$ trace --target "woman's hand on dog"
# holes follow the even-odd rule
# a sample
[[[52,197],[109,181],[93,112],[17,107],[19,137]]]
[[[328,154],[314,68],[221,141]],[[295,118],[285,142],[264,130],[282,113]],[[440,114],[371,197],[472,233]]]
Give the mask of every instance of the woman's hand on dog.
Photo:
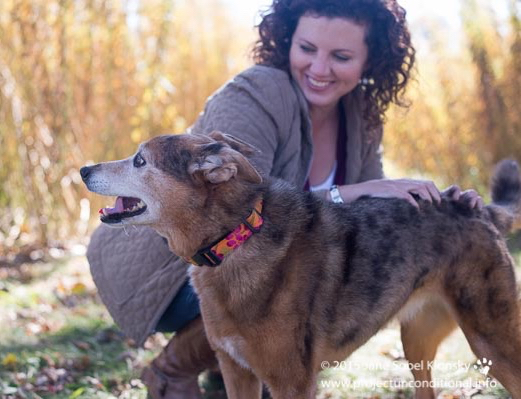
[[[378,179],[350,185],[344,185],[339,188],[341,196],[345,202],[351,202],[362,196],[367,196],[383,198],[401,198],[406,200],[412,205],[419,209],[418,201],[421,199],[430,202],[435,202],[439,203],[441,200],[441,193],[432,181],[408,179]]]
[[[457,201],[468,204],[469,208],[475,208],[481,210],[484,206],[484,202],[482,198],[475,190],[471,189],[462,191],[460,187],[456,185],[452,185],[446,189],[441,192],[442,197],[448,198],[452,200]]]
[[[441,192],[432,181],[425,180],[405,179],[380,179],[350,185],[346,185],[339,187],[341,197],[346,202],[351,202],[362,196],[367,196],[383,198],[401,198],[406,200],[415,207],[419,208],[418,200],[424,200],[433,203],[433,202],[440,203],[442,198],[448,198],[468,204],[470,208],[482,209],[483,205],[483,201],[475,190],[469,190],[463,191],[457,186],[452,186]]]

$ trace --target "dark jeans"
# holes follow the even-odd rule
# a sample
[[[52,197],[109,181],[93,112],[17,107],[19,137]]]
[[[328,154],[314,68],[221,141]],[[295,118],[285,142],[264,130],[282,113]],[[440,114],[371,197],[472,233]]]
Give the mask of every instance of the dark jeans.
[[[161,332],[175,332],[180,330],[191,321],[200,315],[200,311],[199,300],[191,285],[187,279],[161,317],[156,327],[156,331]]]

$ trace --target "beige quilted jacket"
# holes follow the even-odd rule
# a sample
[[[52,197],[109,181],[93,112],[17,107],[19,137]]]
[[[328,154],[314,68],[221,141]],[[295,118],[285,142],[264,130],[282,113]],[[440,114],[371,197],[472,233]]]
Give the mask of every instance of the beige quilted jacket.
[[[194,133],[208,133],[216,129],[233,135],[257,147],[261,151],[251,162],[264,174],[284,179],[300,187],[304,187],[310,169],[312,154],[312,139],[306,101],[301,92],[285,71],[263,66],[254,66],[235,77],[209,98],[204,111],[190,130]],[[116,229],[102,225],[93,233],[87,254],[93,277],[101,297],[115,321],[125,334],[141,345],[154,330],[156,324],[186,278],[188,265],[169,251],[163,239],[147,227]],[[358,88],[343,99],[346,118],[347,141],[346,184],[383,177],[380,153],[381,130],[371,135],[366,134],[362,120]]]

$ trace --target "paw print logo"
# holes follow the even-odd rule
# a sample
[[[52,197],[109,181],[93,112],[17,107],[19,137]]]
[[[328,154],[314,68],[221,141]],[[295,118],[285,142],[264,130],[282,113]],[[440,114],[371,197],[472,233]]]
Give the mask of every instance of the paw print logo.
[[[492,360],[484,358],[481,359],[483,360],[478,359],[476,364],[474,365],[474,369],[475,369],[480,373],[485,376],[487,376],[489,372],[492,365]]]

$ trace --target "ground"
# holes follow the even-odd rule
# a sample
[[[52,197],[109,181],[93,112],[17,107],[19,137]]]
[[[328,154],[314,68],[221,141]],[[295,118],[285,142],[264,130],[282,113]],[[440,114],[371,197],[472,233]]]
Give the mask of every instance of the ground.
[[[45,261],[0,265],[0,398],[68,398],[122,398],[146,399],[146,391],[139,379],[140,372],[167,341],[168,337],[160,334],[151,337],[142,348],[137,348],[132,341],[125,338],[113,323],[98,297],[84,256],[65,254],[59,250],[49,252]],[[409,387],[411,375],[402,353],[397,325],[392,323],[343,363],[325,365],[319,384],[318,399],[358,398],[411,398],[413,389]],[[440,398],[509,398],[507,391],[485,374],[495,366],[488,364],[488,360],[478,359],[471,353],[462,334],[458,330],[442,345],[435,364],[425,365],[433,370]],[[225,399],[219,380],[202,375],[200,381],[207,399]],[[514,241],[516,247],[513,251],[517,264],[521,263],[520,245]]]

